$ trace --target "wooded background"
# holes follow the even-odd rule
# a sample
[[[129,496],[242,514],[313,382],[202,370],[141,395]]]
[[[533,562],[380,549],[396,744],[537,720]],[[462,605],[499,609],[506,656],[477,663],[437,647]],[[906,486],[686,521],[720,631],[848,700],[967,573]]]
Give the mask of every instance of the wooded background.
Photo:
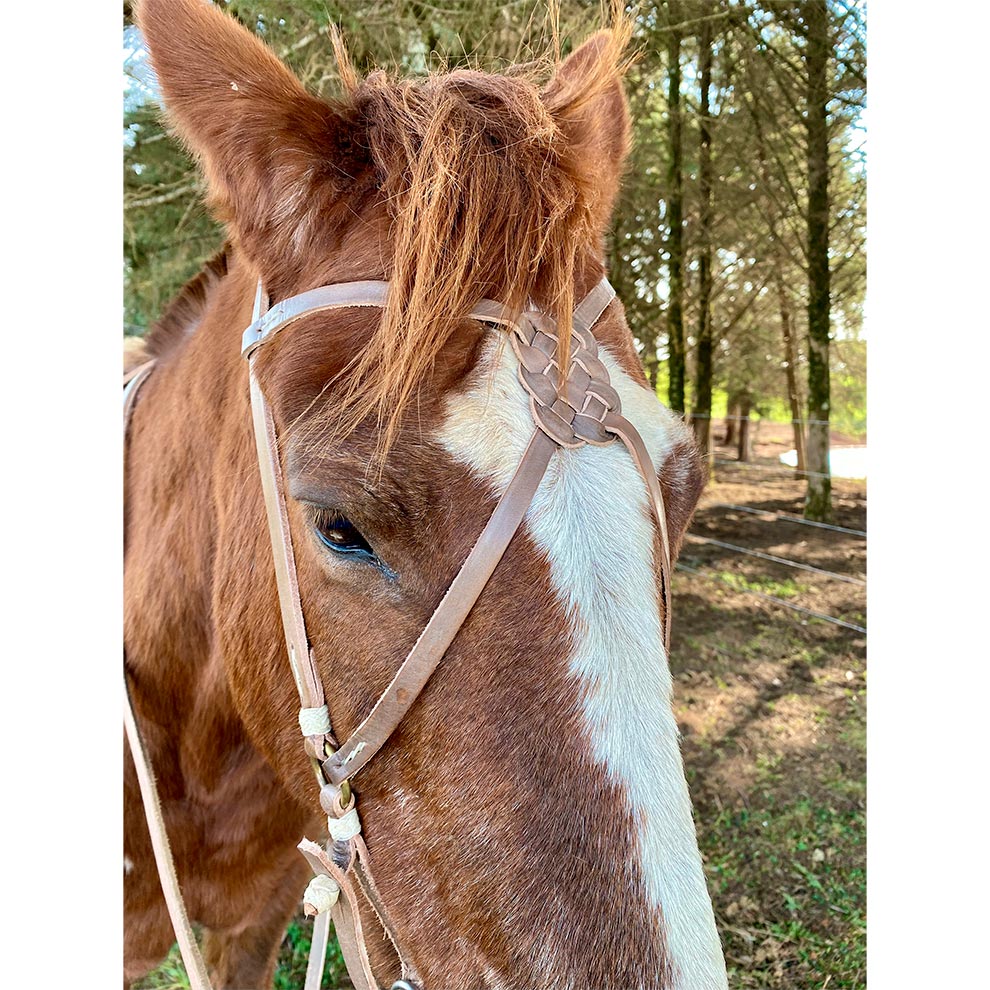
[[[828,451],[833,430],[858,439],[866,433],[863,309],[865,290],[865,3],[840,0],[765,2],[754,0],[650,0],[626,7],[635,24],[633,47],[638,54],[627,79],[635,141],[609,240],[610,278],[623,300],[646,370],[661,399],[690,420],[702,449],[714,464],[713,421],[724,420],[718,440],[735,444],[740,461],[749,459],[749,424],[753,415],[791,423],[800,476],[806,480],[805,516],[823,522],[832,517]],[[561,0],[558,12],[535,0],[295,0],[228,0],[222,6],[261,35],[316,94],[333,95],[338,85],[326,28],[339,24],[358,68],[381,67],[416,76],[442,64],[496,70],[541,56],[553,45],[552,20],[564,56],[608,18],[597,2]],[[153,79],[126,2],[124,6],[124,333],[142,334],[177,290],[223,242],[224,235],[202,206],[203,186],[193,163],[163,130]]]

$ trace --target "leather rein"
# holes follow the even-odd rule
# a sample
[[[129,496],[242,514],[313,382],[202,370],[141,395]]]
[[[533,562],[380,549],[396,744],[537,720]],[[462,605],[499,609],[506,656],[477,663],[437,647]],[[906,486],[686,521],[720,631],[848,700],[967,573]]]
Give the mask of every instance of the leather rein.
[[[628,450],[644,480],[660,537],[665,650],[670,642],[670,552],[662,494],[654,467],[640,434],[621,413],[621,402],[598,355],[598,344],[592,330],[616,295],[604,277],[574,310],[569,367],[563,375],[557,361],[557,326],[550,316],[534,308],[513,317],[501,303],[482,299],[466,317],[504,327],[519,363],[519,383],[529,396],[535,431],[490,518],[419,638],[368,715],[341,745],[333,735],[324,689],[308,638],[301,605],[276,429],[270,407],[256,376],[255,361],[260,348],[297,321],[315,313],[355,307],[385,307],[390,284],[379,280],[330,284],[284,299],[272,306],[259,279],[252,322],[242,336],[242,354],[248,360],[253,423],[288,658],[300,699],[299,725],[318,784],[330,838],[324,846],[304,838],[298,847],[316,874],[304,894],[304,911],[316,919],[305,990],[319,990],[331,916],[347,968],[356,990],[380,990],[367,950],[358,894],[369,904],[399,961],[401,976],[391,990],[415,990],[420,978],[403,951],[375,883],[350,781],[381,749],[417,699],[477,601],[519,527],[558,447],[605,446],[619,439]],[[132,709],[125,676],[125,720],[166,903],[193,990],[210,990],[211,985],[182,901],[152,773]],[[140,388],[154,368],[150,361],[125,377],[124,434]]]

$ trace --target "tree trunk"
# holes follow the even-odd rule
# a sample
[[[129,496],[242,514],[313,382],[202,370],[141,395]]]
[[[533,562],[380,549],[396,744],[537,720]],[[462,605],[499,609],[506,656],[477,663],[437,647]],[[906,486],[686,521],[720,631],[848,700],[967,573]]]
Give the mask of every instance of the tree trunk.
[[[738,420],[740,406],[738,402],[734,397],[730,397],[727,407],[725,434],[723,442],[724,446],[731,446],[735,443],[736,429],[736,424]]]
[[[777,211],[772,197],[767,197],[764,209],[767,219],[772,263],[774,267],[774,280],[777,294],[785,356],[785,371],[797,462],[796,467],[796,477],[803,477],[806,466],[806,454],[803,416],[797,379],[797,362],[791,308],[783,276],[785,256],[781,247]],[[759,115],[754,111],[752,117],[755,128],[760,160],[760,172],[763,183],[769,190],[770,178],[767,148]]]
[[[805,435],[799,390],[797,381],[796,350],[793,337],[790,304],[783,281],[781,270],[778,264],[775,278],[777,290],[783,340],[785,352],[785,364],[786,378],[796,456],[796,477],[803,477],[806,467]]]
[[[656,393],[658,377],[657,337],[655,328],[651,326],[650,330],[640,330],[639,334],[643,347],[641,359],[653,392]]]
[[[751,400],[749,396],[745,396],[740,399],[739,408],[738,452],[737,457],[740,462],[748,463],[751,459],[750,419],[751,405]]]
[[[710,94],[712,74],[712,21],[706,16],[702,23],[699,41],[700,96],[699,103],[699,179],[700,211],[698,228],[699,242],[699,310],[695,384],[692,417],[695,437],[701,454],[708,462],[709,475],[713,467],[712,422],[712,366],[713,344],[711,303],[712,283],[712,251],[711,236],[712,214],[712,172],[711,149]],[[703,15],[709,13],[707,4],[701,11]]]
[[[806,518],[828,522],[832,516],[829,464],[829,426],[830,404],[829,353],[830,309],[828,153],[827,115],[827,70],[829,51],[827,0],[807,0],[804,10],[808,31],[806,55],[808,78],[807,112],[809,193],[807,223],[808,229],[809,293],[808,310],[808,396],[807,493],[804,513]]]
[[[668,165],[668,199],[667,203],[669,274],[668,299],[668,329],[669,375],[668,404],[672,410],[683,414],[685,407],[685,349],[682,308],[683,284],[683,210],[680,90],[681,82],[680,55],[681,34],[679,29],[668,31],[668,115],[670,154]],[[677,23],[680,15],[680,3],[668,2],[668,16],[671,24]]]

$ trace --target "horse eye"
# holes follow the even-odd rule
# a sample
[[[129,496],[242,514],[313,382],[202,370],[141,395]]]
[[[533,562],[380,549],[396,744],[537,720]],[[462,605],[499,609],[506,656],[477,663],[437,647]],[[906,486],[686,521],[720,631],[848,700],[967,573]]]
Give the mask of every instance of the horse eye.
[[[314,529],[321,542],[328,548],[336,553],[350,555],[360,559],[376,561],[376,555],[366,540],[351,522],[338,514],[320,510],[314,522]]]

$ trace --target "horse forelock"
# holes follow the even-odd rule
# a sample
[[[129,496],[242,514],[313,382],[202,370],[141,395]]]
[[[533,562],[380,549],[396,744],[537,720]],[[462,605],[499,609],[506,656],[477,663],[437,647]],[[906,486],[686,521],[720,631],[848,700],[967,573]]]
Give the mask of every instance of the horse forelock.
[[[617,28],[592,72],[580,75],[580,85],[539,84],[555,68],[551,63],[511,76],[469,70],[439,71],[419,80],[395,79],[379,71],[358,82],[345,67],[340,74],[351,79],[342,110],[354,131],[353,142],[365,149],[364,174],[340,191],[342,199],[354,198],[350,210],[334,212],[335,222],[365,228],[360,254],[391,283],[387,306],[334,384],[336,393],[327,418],[310,423],[322,433],[345,438],[365,417],[374,416],[380,430],[379,453],[385,455],[396,437],[404,412],[479,298],[495,298],[517,313],[531,300],[553,313],[561,326],[560,346],[565,367],[577,272],[584,259],[600,257],[604,226],[613,193],[607,169],[595,167],[612,139],[602,134],[594,152],[587,149],[589,133],[598,127],[586,107],[617,88],[624,67],[620,57],[625,34]],[[294,238],[313,238],[317,256],[327,239],[326,219],[311,211],[308,231],[294,230]],[[336,231],[335,248],[349,235]],[[574,119],[566,112],[571,105],[581,108]],[[299,190],[285,189],[290,200]],[[369,175],[376,191],[369,196]],[[616,154],[624,154],[623,136]]]

